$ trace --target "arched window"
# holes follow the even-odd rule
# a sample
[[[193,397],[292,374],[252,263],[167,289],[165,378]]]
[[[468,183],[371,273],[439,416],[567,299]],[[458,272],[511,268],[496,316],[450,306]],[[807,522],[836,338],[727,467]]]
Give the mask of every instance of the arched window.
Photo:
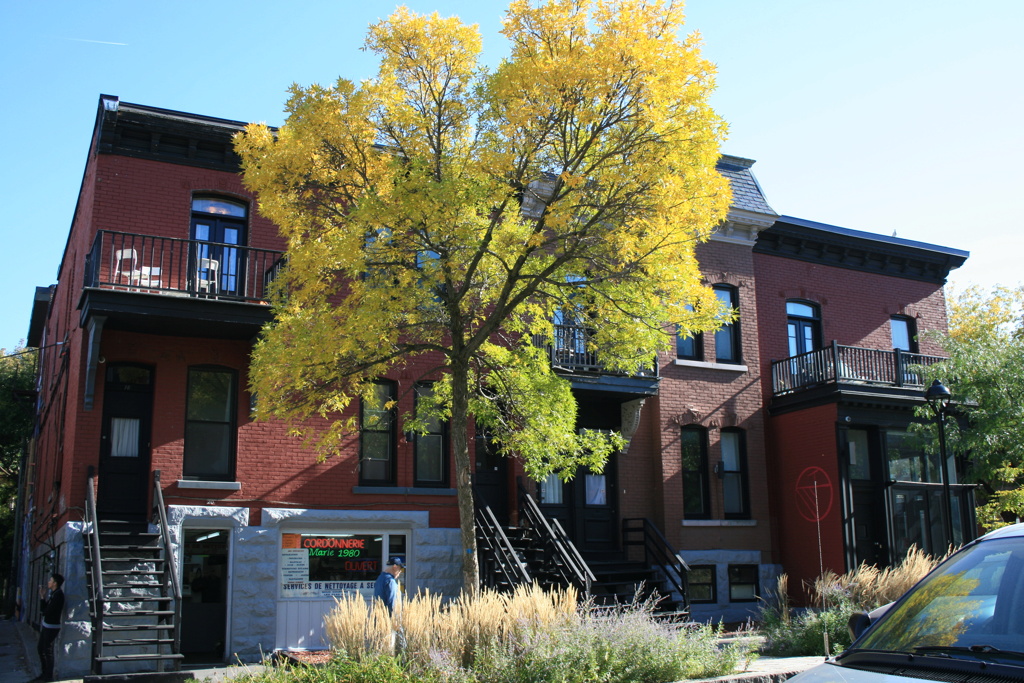
[[[244,287],[245,279],[242,251],[238,247],[246,245],[248,208],[246,204],[232,200],[210,196],[195,196],[192,201],[191,239],[197,242],[192,254],[195,278],[192,284],[197,292],[215,295],[245,295]]]
[[[817,304],[799,300],[790,300],[786,302],[789,351],[789,356],[795,356],[821,348],[821,323],[820,310]]]

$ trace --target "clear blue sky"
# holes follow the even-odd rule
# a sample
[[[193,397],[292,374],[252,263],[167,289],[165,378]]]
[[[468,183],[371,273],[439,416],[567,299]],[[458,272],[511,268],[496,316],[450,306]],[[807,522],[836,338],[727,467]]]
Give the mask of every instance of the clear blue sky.
[[[706,56],[719,66],[715,108],[731,125],[724,152],[758,160],[753,169],[777,213],[971,251],[967,265],[951,277],[954,285],[1019,285],[1024,236],[1020,208],[1024,176],[1024,0],[689,0],[687,29],[703,33]],[[55,0],[44,2],[0,0],[0,131],[0,223],[4,236],[4,265],[0,270],[0,347],[11,350],[26,336],[34,287],[54,284],[80,185],[99,94],[113,94],[125,101],[232,119],[280,124],[287,85],[370,77],[376,70],[371,56],[360,50],[367,25],[390,14],[397,3],[370,0],[301,0],[294,2]],[[421,14],[436,11],[478,24],[484,35],[484,61],[494,65],[507,51],[498,32],[505,3],[484,0],[411,0],[405,4]]]

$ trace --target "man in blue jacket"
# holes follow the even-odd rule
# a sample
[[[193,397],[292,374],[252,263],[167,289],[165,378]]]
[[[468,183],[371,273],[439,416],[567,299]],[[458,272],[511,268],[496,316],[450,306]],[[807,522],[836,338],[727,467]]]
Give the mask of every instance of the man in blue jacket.
[[[380,600],[391,614],[401,608],[401,594],[399,585],[397,580],[405,566],[401,558],[397,557],[391,557],[383,571],[376,580],[373,597],[375,601]]]

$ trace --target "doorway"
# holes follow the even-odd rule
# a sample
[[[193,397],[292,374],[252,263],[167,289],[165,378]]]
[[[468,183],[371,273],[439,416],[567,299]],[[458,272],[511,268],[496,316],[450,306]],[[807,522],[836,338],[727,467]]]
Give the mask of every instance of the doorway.
[[[147,519],[147,506],[150,489],[150,448],[153,392],[153,369],[148,366],[129,364],[110,364],[106,369],[99,469],[97,510],[101,518],[143,522]]]
[[[229,567],[229,547],[230,529],[185,528],[182,561],[181,651],[187,664],[219,663],[225,661]]]

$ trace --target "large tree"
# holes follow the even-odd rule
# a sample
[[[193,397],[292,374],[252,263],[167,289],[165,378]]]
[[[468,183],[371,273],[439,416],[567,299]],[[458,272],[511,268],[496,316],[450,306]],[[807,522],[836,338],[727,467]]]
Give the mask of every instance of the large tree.
[[[928,380],[939,379],[950,387],[954,402],[946,431],[952,452],[963,454],[967,461],[966,475],[971,483],[976,483],[978,522],[988,530],[1024,519],[1024,317],[1024,288],[995,287],[990,293],[972,286],[949,299],[949,332],[939,338],[950,359],[927,369]],[[929,417],[928,409],[921,409],[920,416]]]
[[[6,574],[12,563],[14,531],[18,522],[14,515],[22,453],[33,427],[33,406],[31,392],[34,386],[36,352],[19,347],[11,352],[0,348],[0,573]],[[0,588],[5,584],[0,579]]]
[[[621,436],[576,431],[576,404],[567,382],[554,375],[537,339],[551,341],[556,311],[582,321],[593,331],[586,343],[608,370],[630,372],[650,365],[656,351],[667,347],[678,326],[684,334],[712,329],[724,314],[700,276],[693,249],[726,217],[731,191],[715,167],[725,126],[709,106],[714,67],[700,56],[698,35],[680,39],[683,16],[681,2],[550,0],[537,7],[524,0],[509,5],[502,30],[511,52],[493,72],[477,63],[482,43],[477,29],[454,18],[416,15],[404,8],[370,28],[365,47],[381,58],[378,77],[356,84],[340,78],[333,87],[292,85],[285,124],[276,131],[254,124],[236,139],[247,186],[257,194],[261,212],[277,223],[287,240],[287,259],[271,323],[255,348],[251,382],[260,399],[260,411],[297,425],[315,414],[331,418],[331,429],[316,435],[323,453],[335,452],[357,426],[353,400],[374,400],[372,380],[419,357],[434,361],[433,415],[450,420],[467,589],[476,590],[478,577],[467,432],[472,420],[488,432],[506,455],[519,457],[533,478],[555,471],[568,478],[580,464],[598,469],[622,443]]]

